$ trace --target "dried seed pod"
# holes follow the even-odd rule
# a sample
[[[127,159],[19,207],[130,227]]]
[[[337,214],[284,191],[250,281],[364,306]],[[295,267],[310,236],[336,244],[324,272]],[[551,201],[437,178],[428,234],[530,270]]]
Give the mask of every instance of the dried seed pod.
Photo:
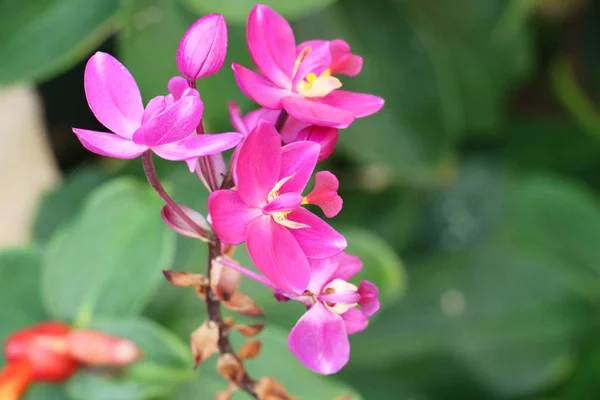
[[[175,286],[184,287],[188,287],[207,286],[207,278],[203,275],[195,273],[184,272],[180,271],[167,270],[163,270],[163,274],[169,282]]]
[[[261,323],[257,324],[241,325],[237,325],[233,328],[235,329],[243,335],[247,337],[252,337],[258,335],[263,329],[265,325],[264,323]]]
[[[241,346],[239,350],[238,355],[241,360],[252,359],[256,357],[260,352],[262,345],[260,341],[256,340],[251,340],[246,342]]]
[[[238,292],[233,293],[232,297],[228,300],[223,302],[224,306],[231,310],[247,316],[256,317],[261,317],[265,315],[264,313],[252,299],[248,296],[238,291]]]
[[[221,355],[218,360],[217,365],[217,370],[219,374],[229,381],[237,385],[241,382],[244,376],[244,369],[240,361],[232,354],[228,353]]]
[[[296,398],[289,395],[283,386],[277,381],[273,378],[269,377],[262,377],[257,383],[255,387],[256,393],[259,400],[295,400]]]
[[[211,288],[214,294],[221,300],[226,301],[230,299],[237,290],[238,288],[241,277],[240,273],[230,268],[228,268],[219,263],[217,259],[212,262],[211,277]]]
[[[219,329],[218,325],[212,321],[206,321],[196,330],[191,335],[191,347],[196,367],[218,351]]]

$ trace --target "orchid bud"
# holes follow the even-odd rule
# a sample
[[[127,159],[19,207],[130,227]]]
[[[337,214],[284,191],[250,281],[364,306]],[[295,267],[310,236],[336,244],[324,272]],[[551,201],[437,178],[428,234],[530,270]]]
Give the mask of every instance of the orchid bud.
[[[321,146],[318,161],[322,161],[329,157],[333,152],[338,140],[338,130],[333,128],[312,125],[303,129],[298,133],[295,141],[301,141],[305,140],[315,142]]]
[[[182,75],[191,81],[215,74],[223,65],[227,49],[227,30],[225,21],[222,15],[218,14],[209,14],[196,21],[185,33],[181,41],[177,51],[177,66]]]

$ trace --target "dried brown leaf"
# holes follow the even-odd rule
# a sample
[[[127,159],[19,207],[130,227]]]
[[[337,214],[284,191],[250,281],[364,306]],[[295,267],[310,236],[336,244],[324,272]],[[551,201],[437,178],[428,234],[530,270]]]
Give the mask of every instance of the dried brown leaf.
[[[207,280],[205,276],[201,274],[169,270],[163,270],[163,274],[169,282],[175,286],[184,287],[191,287],[204,286],[207,284]]]
[[[240,361],[232,354],[227,353],[221,355],[218,360],[217,365],[217,370],[219,374],[229,381],[235,384],[239,384],[242,380],[244,376],[244,369]]]
[[[256,393],[259,400],[295,400],[296,398],[289,395],[285,389],[282,384],[281,384],[273,378],[269,377],[262,377],[257,383],[255,387]]]
[[[256,357],[260,352],[262,345],[260,341],[256,340],[251,340],[246,342],[241,346],[239,350],[238,355],[241,360],[252,359]]]
[[[218,351],[219,329],[218,325],[214,322],[210,321],[206,321],[196,330],[191,335],[191,347],[196,367]]]
[[[224,266],[216,260],[212,263],[211,276],[211,288],[215,295],[221,300],[225,301],[230,299],[237,290],[241,279],[241,273],[225,266]],[[230,260],[232,262],[236,261]]]
[[[265,325],[264,323],[260,323],[258,324],[237,325],[233,328],[235,329],[243,335],[247,337],[250,337],[258,335],[263,329]]]
[[[258,306],[250,297],[245,294],[238,291],[238,292],[233,293],[232,297],[227,301],[223,301],[224,306],[231,310],[247,316],[256,317],[261,317],[265,315],[264,313]]]
[[[235,323],[234,319],[230,317],[226,317],[223,321],[223,326],[228,330],[229,330],[235,327]]]

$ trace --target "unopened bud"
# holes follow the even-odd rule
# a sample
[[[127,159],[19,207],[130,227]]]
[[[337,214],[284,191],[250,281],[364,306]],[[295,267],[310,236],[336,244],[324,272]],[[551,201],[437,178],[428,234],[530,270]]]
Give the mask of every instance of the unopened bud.
[[[217,365],[217,370],[219,374],[232,383],[239,384],[242,380],[244,376],[244,370],[242,364],[233,354],[227,353],[221,355],[218,360]]]
[[[209,14],[196,21],[185,33],[179,45],[176,56],[176,60],[178,68],[182,75],[190,80],[196,80],[216,73],[222,66],[225,59],[227,48],[227,29],[225,21],[222,15],[218,14]]]
[[[196,330],[191,335],[191,347],[196,367],[218,351],[219,329],[218,325],[212,321],[206,321]]]
[[[189,287],[204,286],[207,284],[207,280],[205,276],[200,274],[179,271],[167,270],[163,270],[163,274],[168,281],[175,286],[184,287]]]
[[[231,310],[247,316],[254,317],[261,317],[265,315],[263,311],[258,306],[250,297],[238,291],[236,291],[228,301],[223,301],[223,305],[227,308]]]
[[[82,329],[71,332],[68,338],[69,351],[72,357],[81,363],[94,366],[123,366],[128,365],[138,360],[141,356],[141,352],[138,346],[130,340],[87,329]]]
[[[312,125],[301,130],[298,133],[295,141],[311,141],[321,145],[318,161],[322,161],[328,158],[333,152],[337,143],[339,134],[338,130],[334,128],[318,126]]]
[[[195,226],[191,226],[190,223],[171,207],[167,205],[162,207],[161,214],[162,218],[171,229],[180,234],[189,237],[199,239],[205,242],[210,242],[210,227],[203,215],[192,209],[183,205],[179,205],[179,209],[190,219]]]
[[[263,329],[265,325],[265,324],[260,323],[262,324],[242,325],[237,325],[233,328],[235,329],[243,335],[247,337],[250,337],[258,335]]]
[[[252,359],[256,357],[260,352],[262,346],[260,341],[256,340],[251,340],[244,343],[240,348],[238,355],[241,360]]]

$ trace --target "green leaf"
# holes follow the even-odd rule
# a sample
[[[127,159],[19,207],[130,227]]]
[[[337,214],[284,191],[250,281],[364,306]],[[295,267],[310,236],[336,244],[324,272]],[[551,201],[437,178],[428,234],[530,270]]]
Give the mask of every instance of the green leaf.
[[[355,53],[364,56],[364,68],[360,75],[352,79],[342,77],[344,87],[351,90],[377,94],[387,101],[381,113],[358,121],[340,135],[339,147],[360,162],[378,166],[394,178],[413,185],[438,185],[446,180],[457,140],[467,132],[497,127],[503,118],[502,105],[514,82],[529,70],[529,38],[524,31],[522,22],[513,29],[496,29],[509,4],[505,0],[424,0],[420,1],[390,0],[367,2],[359,0],[345,0],[337,3],[319,15],[295,23],[296,38],[301,41],[317,37],[346,39]]]
[[[4,342],[8,335],[17,330],[44,320],[45,314],[38,291],[38,283],[40,275],[40,258],[38,252],[32,249],[22,249],[18,250],[0,250],[0,322],[0,343]],[[0,356],[0,366],[5,361]]]
[[[336,381],[334,377],[327,377],[316,374],[307,369],[292,355],[287,346],[287,331],[269,324],[258,337],[263,344],[260,354],[257,359],[248,361],[245,365],[250,375],[255,378],[271,376],[283,384],[290,394],[303,399],[333,399],[337,397],[346,396],[353,400],[359,400],[363,398],[353,389]],[[182,387],[177,393],[173,400],[181,400],[193,398],[214,398],[217,391],[227,388],[227,383],[214,372],[214,363],[208,361],[201,365],[198,378]],[[239,348],[245,339],[236,334],[232,340],[235,348]],[[240,393],[234,395],[234,400],[249,399],[247,395]]]
[[[108,180],[109,175],[98,168],[84,167],[67,176],[65,182],[57,189],[52,192],[45,195],[38,210],[33,229],[33,236],[36,241],[41,242],[47,242],[57,230],[71,221],[77,213],[88,194],[98,186]]]
[[[136,78],[144,98],[147,100],[154,96],[165,93],[167,83],[170,78],[179,74],[176,65],[175,54],[183,33],[198,18],[176,1],[166,0],[133,0],[126,21],[126,27],[118,37],[119,51],[125,64]],[[228,26],[228,56],[221,71],[213,76],[198,81],[198,88],[205,105],[203,121],[208,132],[231,130],[227,110],[227,102],[233,100],[239,103],[245,110],[249,108],[250,101],[241,94],[234,80],[230,65],[232,61],[250,63],[245,44],[245,28]]]
[[[91,328],[103,332],[132,340],[141,348],[143,356],[141,360],[125,369],[124,374],[117,377],[110,377],[84,371],[79,373],[68,382],[67,389],[70,395],[75,399],[88,400],[106,400],[123,399],[132,400],[153,399],[159,396],[168,395],[179,385],[190,378],[193,372],[192,358],[189,348],[181,340],[165,329],[151,321],[140,317],[123,319],[106,318],[100,317],[93,320]]]
[[[92,193],[80,215],[68,229],[55,235],[50,242],[45,258],[42,282],[42,295],[46,306],[52,317],[67,320],[74,319],[77,325],[88,325],[93,315],[100,314],[117,316],[134,314],[141,311],[162,281],[162,269],[170,268],[174,253],[175,234],[166,227],[159,214],[162,205],[159,197],[144,184],[125,178],[108,182]]]
[[[0,4],[0,57],[3,61],[0,65],[0,85],[22,80],[41,80],[46,79],[78,62],[112,33],[117,27],[116,15],[119,8],[119,0],[32,0],[24,1],[2,0]]]
[[[36,382],[29,388],[23,397],[23,400],[70,400],[62,384],[52,384],[48,383]]]
[[[211,13],[219,13],[224,15],[228,23],[239,24],[244,24],[252,7],[258,3],[253,0],[230,0],[225,2],[216,0],[182,0],[190,9],[201,15]],[[288,19],[292,20],[296,18],[317,12],[335,2],[337,0],[264,0],[260,3],[271,7]]]

